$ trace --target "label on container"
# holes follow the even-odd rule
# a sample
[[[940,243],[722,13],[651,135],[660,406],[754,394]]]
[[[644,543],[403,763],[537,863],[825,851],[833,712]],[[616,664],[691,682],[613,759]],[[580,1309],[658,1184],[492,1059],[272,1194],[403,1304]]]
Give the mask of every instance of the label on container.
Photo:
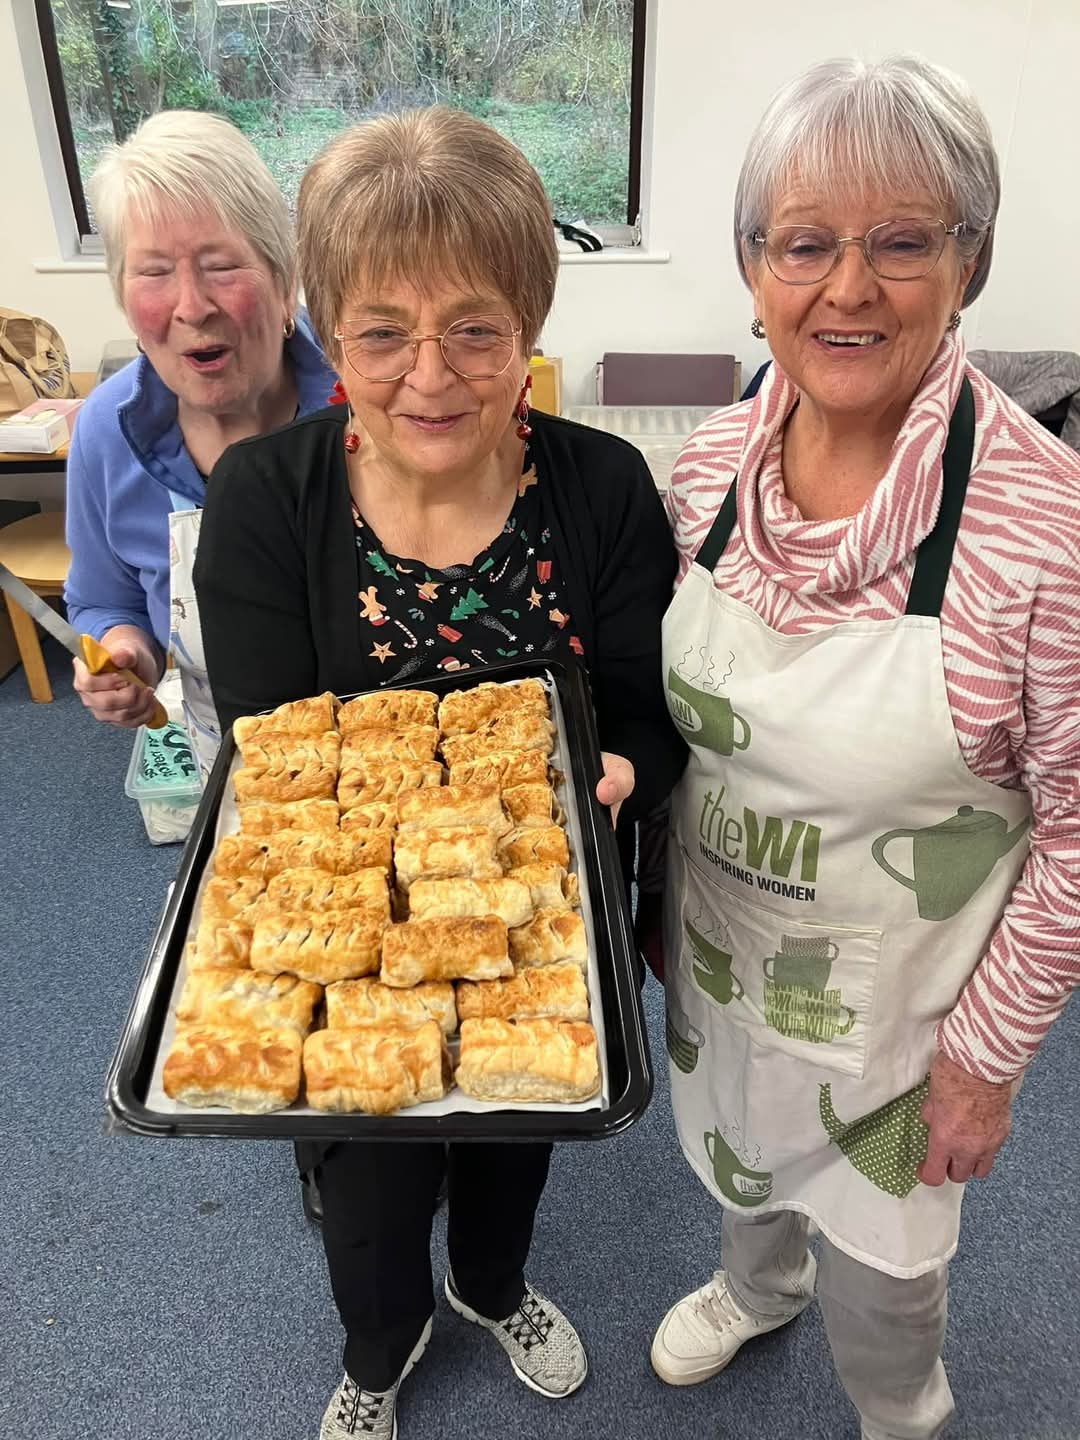
[[[186,732],[182,726],[170,721],[163,729],[146,731],[135,785],[152,789],[171,788],[186,791],[199,788],[198,769]]]

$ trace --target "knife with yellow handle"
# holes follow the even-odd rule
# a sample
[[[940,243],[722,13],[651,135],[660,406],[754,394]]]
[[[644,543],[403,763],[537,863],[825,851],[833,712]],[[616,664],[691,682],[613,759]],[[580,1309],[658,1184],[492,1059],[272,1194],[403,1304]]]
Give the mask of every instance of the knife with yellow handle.
[[[142,688],[150,688],[135,672],[115,665],[104,646],[87,634],[80,634],[39,596],[14,575],[7,567],[0,563],[0,588],[8,593],[12,599],[67,649],[84,663],[92,674],[116,673],[130,683]],[[149,729],[161,729],[168,723],[168,715],[161,703],[155,698],[153,711],[146,723]]]

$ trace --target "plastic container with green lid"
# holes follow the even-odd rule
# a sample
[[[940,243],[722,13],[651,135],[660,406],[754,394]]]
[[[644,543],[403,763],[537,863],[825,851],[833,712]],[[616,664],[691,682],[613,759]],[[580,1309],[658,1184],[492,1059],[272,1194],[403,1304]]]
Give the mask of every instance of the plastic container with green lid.
[[[137,732],[125,784],[126,794],[139,803],[148,839],[154,844],[176,843],[186,839],[202,794],[197,765],[184,726],[171,722],[162,729],[153,731],[141,726]]]

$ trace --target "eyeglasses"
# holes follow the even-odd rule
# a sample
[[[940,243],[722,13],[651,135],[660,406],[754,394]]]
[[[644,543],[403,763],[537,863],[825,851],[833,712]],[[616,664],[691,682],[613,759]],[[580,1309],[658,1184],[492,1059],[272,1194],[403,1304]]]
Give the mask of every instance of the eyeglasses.
[[[772,227],[763,234],[755,233],[750,238],[751,244],[763,246],[768,269],[782,282],[795,285],[807,285],[823,281],[838,264],[845,245],[858,244],[868,264],[880,278],[892,280],[911,280],[927,275],[936,266],[948,236],[958,237],[968,231],[964,221],[950,227],[940,220],[914,218],[893,220],[874,226],[861,236],[839,237],[832,229],[809,225],[785,225]]]
[[[446,364],[461,377],[467,379],[489,379],[504,374],[514,358],[515,342],[522,332],[504,315],[469,316],[457,321],[443,333],[415,334],[402,326],[378,320],[359,322],[335,332],[334,337],[341,345],[345,357],[352,369],[363,378],[379,382],[394,382],[409,373],[416,366],[420,344],[426,341],[437,341]]]

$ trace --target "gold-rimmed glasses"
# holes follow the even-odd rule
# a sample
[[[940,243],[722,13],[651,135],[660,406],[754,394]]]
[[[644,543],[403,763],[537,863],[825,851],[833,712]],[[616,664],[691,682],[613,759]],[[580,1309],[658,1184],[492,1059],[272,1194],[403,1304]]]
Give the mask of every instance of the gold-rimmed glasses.
[[[395,322],[377,319],[352,322],[334,333],[351,368],[361,377],[375,382],[393,382],[408,374],[416,366],[420,343],[436,341],[447,365],[464,379],[492,379],[504,373],[514,359],[515,343],[522,332],[506,315],[480,315],[461,318],[441,333],[418,334]]]
[[[965,221],[949,227],[944,221],[922,218],[889,220],[873,227],[861,236],[839,236],[830,228],[813,225],[780,225],[752,235],[750,243],[762,246],[769,269],[783,283],[798,285],[814,284],[824,280],[838,264],[846,245],[855,244],[860,247],[868,265],[881,278],[891,280],[910,280],[920,278],[931,272],[938,263],[948,237],[957,237],[967,232]]]

